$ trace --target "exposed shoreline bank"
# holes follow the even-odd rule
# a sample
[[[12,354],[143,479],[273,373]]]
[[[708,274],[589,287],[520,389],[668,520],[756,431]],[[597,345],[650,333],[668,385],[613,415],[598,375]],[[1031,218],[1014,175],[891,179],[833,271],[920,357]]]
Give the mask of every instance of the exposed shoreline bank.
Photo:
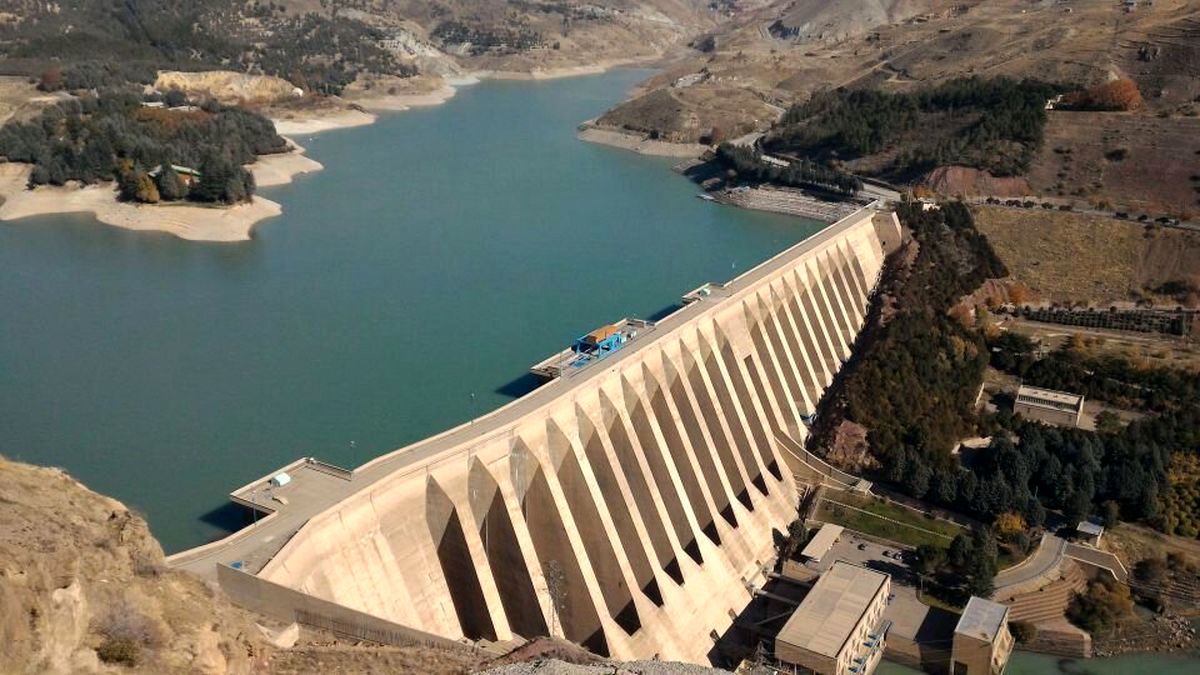
[[[124,203],[117,200],[115,183],[111,181],[88,186],[74,184],[60,187],[44,186],[31,190],[27,186],[32,165],[11,163],[0,165],[0,221],[11,221],[38,216],[71,213],[89,213],[102,223],[135,231],[160,231],[191,241],[216,242],[237,242],[250,240],[253,229],[259,222],[280,215],[283,209],[279,203],[257,195],[248,203],[225,207],[201,205],[183,202],[152,205]],[[321,170],[324,166],[304,154],[304,148],[285,136],[291,146],[290,152],[261,156],[247,168],[252,172],[259,187],[271,187],[291,183],[296,176]]]
[[[0,221],[10,221],[36,216],[72,213],[89,213],[105,224],[136,231],[160,231],[191,241],[232,242],[249,240],[254,225],[261,221],[282,214],[282,207],[275,202],[256,195],[251,202],[228,207],[212,207],[183,203],[152,205],[141,205],[119,202],[116,197],[115,183],[109,182],[87,186],[41,187],[30,191],[26,186],[32,166],[24,164],[0,164],[0,195],[6,199],[0,207]]]
[[[709,150],[709,146],[697,143],[683,144],[651,139],[645,136],[620,129],[598,126],[591,119],[579,125],[576,136],[581,140],[631,151],[641,154],[655,156],[693,159],[699,157]]]

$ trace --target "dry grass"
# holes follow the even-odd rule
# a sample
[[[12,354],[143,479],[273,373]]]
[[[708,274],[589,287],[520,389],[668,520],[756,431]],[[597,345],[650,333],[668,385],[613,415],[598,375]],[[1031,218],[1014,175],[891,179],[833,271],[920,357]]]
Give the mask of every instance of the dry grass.
[[[1116,208],[1135,214],[1143,212],[1191,217],[1200,212],[1200,184],[1191,179],[1200,163],[1200,118],[1185,117],[1161,118],[1144,111],[1140,114],[1055,111],[1049,114],[1043,149],[1031,168],[1028,178],[1033,188],[1042,194],[1066,198],[1077,198],[1081,204],[1107,201]]]
[[[993,207],[980,207],[975,210],[976,225],[988,238],[994,249],[1015,277],[1041,297],[1054,301],[1070,301],[1079,300],[1101,302],[1130,299],[1146,227],[1106,218],[1045,210],[1027,211]]]
[[[1158,305],[1174,307],[1179,302],[1178,298],[1155,295],[1154,291],[1167,281],[1200,279],[1200,233],[1092,215],[1037,209],[1025,210],[982,206],[975,209],[976,223],[1014,276],[1044,300],[1100,304],[1151,299]]]
[[[1116,554],[1127,568],[1131,568],[1136,561],[1151,557],[1160,558],[1169,553],[1178,553],[1184,555],[1186,559],[1195,562],[1200,561],[1200,540],[1162,534],[1145,526],[1123,523],[1105,532],[1103,539],[1103,548]]]

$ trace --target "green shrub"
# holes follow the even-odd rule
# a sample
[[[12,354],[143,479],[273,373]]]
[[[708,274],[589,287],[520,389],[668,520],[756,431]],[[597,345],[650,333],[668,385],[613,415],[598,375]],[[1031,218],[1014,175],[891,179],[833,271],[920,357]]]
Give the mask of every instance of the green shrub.
[[[124,637],[106,639],[97,650],[97,655],[103,663],[118,664],[132,667],[137,666],[141,655],[141,645],[133,639]]]

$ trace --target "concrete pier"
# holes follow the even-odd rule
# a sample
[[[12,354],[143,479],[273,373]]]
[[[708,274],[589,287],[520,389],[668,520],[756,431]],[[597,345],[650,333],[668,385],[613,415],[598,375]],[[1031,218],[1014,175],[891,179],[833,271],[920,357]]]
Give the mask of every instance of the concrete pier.
[[[850,351],[887,253],[900,244],[900,226],[894,215],[866,207],[729,282],[704,286],[685,297],[685,305],[617,352],[555,380],[483,418],[373,460],[342,477],[305,469],[296,473],[320,490],[297,490],[275,514],[225,540],[171,557],[171,565],[216,578],[216,566],[234,563],[265,581],[396,624],[446,638],[495,641],[554,632],[602,654],[705,662],[713,643],[747,602],[773,556],[773,538],[795,518],[798,495],[792,472],[806,433],[804,422]]]

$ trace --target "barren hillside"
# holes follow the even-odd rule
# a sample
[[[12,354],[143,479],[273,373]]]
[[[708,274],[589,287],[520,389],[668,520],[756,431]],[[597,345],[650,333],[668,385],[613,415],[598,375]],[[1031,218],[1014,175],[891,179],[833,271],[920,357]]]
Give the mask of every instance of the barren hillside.
[[[905,90],[966,75],[1033,77],[1052,82],[1087,85],[1121,74],[1145,78],[1150,110],[1156,111],[1189,104],[1199,92],[1200,66],[1195,60],[1200,41],[1191,39],[1200,14],[1197,0],[1164,0],[1133,12],[1124,12],[1117,3],[1101,0],[1032,3],[1019,0],[955,3],[938,0],[907,0],[900,2],[857,0],[834,4],[783,0],[737,17],[713,31],[700,52],[648,83],[642,95],[670,89],[670,104],[661,98],[658,130],[663,137],[687,136],[692,116],[705,116],[707,105],[738,90],[782,106],[803,99],[818,89],[842,87]],[[624,109],[647,104],[634,100],[610,112],[605,120],[619,126],[627,121]],[[737,122],[753,124],[758,111],[752,109]],[[694,74],[696,79],[681,89],[677,79]]]

